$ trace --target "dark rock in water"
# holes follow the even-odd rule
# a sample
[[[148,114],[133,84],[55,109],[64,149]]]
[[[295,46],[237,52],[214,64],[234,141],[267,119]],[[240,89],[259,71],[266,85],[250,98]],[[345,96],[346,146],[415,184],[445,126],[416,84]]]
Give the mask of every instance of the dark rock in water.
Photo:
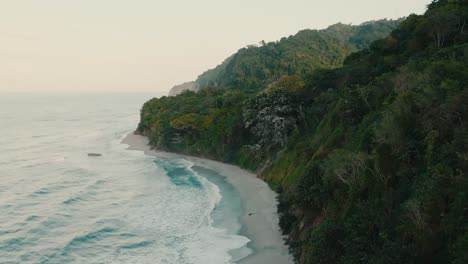
[[[88,153],[88,156],[93,157],[97,157],[102,156],[102,154],[96,153]]]

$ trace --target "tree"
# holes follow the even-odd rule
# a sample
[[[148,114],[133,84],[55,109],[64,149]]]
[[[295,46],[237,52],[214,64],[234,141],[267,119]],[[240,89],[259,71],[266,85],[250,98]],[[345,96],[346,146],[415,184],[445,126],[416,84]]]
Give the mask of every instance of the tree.
[[[324,169],[324,174],[327,178],[332,179],[337,179],[350,187],[354,187],[360,184],[360,180],[363,176],[365,174],[366,170],[370,170],[367,165],[369,159],[369,155],[362,153],[355,153],[342,149],[338,149],[331,153],[328,158],[323,165]]]
[[[201,120],[200,116],[198,114],[192,113],[190,114],[183,115],[172,120],[170,122],[171,127],[175,128],[175,129],[184,131],[185,132],[193,132],[198,130],[202,127]]]
[[[299,108],[299,104],[295,99],[293,95],[284,89],[275,89],[272,91],[264,92],[246,102],[243,113],[244,121],[244,126],[256,137],[256,143],[265,153],[284,146],[287,141],[289,133],[296,127],[299,116],[298,110]]]
[[[460,18],[457,14],[455,6],[451,5],[447,5],[440,8],[428,10],[427,14],[427,18],[431,26],[435,47],[439,48],[443,47],[446,43],[447,39],[453,34],[457,32],[457,28],[460,22]],[[461,27],[464,28],[464,22]]]

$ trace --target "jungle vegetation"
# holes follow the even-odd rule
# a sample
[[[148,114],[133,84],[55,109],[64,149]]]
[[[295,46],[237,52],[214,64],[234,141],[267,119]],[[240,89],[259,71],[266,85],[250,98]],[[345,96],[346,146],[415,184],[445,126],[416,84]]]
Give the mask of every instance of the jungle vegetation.
[[[288,244],[298,263],[468,263],[468,228],[467,221],[468,179],[466,174],[468,167],[468,4],[466,0],[438,0],[432,2],[424,15],[410,15],[390,34],[367,45],[365,39],[355,40],[362,49],[346,57],[341,65],[334,46],[320,49],[322,53],[297,61],[292,71],[260,62],[267,55],[254,55],[260,61],[245,61],[237,64],[242,74],[219,74],[216,83],[197,92],[186,92],[174,97],[155,98],[144,104],[137,132],[147,135],[155,148],[207,157],[235,164],[254,171],[280,193],[279,206],[281,228],[288,237]],[[288,51],[301,53],[301,49],[291,45]],[[259,48],[242,50],[242,53],[259,52]],[[237,54],[228,61],[241,60]],[[322,61],[324,57],[337,59]],[[270,73],[265,75],[265,64]]]
[[[241,49],[218,66],[201,74],[196,81],[198,87],[203,88],[214,86],[220,86],[226,88],[236,88],[246,91],[255,92],[284,76],[298,75],[307,73],[316,68],[334,68],[342,65],[345,58],[351,53],[368,47],[374,41],[386,36],[399,25],[400,20],[385,20],[371,21],[356,26],[339,23],[322,30],[303,30],[292,36],[285,37],[278,41],[266,43],[262,41],[257,45],[251,45]]]

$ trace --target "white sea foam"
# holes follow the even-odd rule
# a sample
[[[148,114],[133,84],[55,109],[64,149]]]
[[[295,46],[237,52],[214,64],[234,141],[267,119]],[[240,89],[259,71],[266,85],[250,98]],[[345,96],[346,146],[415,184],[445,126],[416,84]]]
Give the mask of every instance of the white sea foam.
[[[226,228],[212,219],[213,211],[218,210],[224,204],[221,188],[192,168],[194,164],[184,160],[167,160],[186,169],[187,184],[177,185],[152,158],[137,152],[126,151],[120,143],[122,136],[132,130],[138,122],[138,109],[150,96],[133,97],[104,95],[88,97],[60,96],[52,98],[42,97],[37,102],[35,111],[28,111],[29,104],[36,98],[7,98],[9,108],[5,108],[4,98],[0,98],[0,120],[5,116],[15,116],[15,119],[8,119],[8,126],[2,128],[4,146],[10,150],[0,152],[0,231],[0,263],[16,263],[20,258],[22,263],[89,263],[214,264],[230,263],[233,259],[229,252],[244,246],[249,242],[247,238],[236,234],[238,230]],[[87,157],[88,152],[104,153],[100,159]],[[51,135],[44,137],[33,137],[33,135]],[[202,186],[190,185],[192,181]]]

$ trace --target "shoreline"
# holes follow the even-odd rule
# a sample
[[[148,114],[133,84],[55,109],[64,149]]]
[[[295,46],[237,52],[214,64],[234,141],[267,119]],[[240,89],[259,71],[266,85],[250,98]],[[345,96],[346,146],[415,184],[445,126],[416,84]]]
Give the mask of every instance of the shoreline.
[[[201,167],[215,171],[237,190],[240,196],[241,201],[245,214],[239,218],[242,226],[239,236],[240,235],[244,236],[251,240],[247,245],[254,253],[236,262],[238,264],[292,264],[293,262],[286,245],[284,245],[284,237],[281,233],[278,223],[279,220],[277,212],[277,194],[263,181],[250,172],[244,170],[239,167],[212,160],[181,154],[152,150],[148,144],[148,140],[145,136],[137,135],[130,133],[120,142],[129,146],[126,150],[142,151],[147,155],[159,157],[172,158],[182,158],[190,161]]]

